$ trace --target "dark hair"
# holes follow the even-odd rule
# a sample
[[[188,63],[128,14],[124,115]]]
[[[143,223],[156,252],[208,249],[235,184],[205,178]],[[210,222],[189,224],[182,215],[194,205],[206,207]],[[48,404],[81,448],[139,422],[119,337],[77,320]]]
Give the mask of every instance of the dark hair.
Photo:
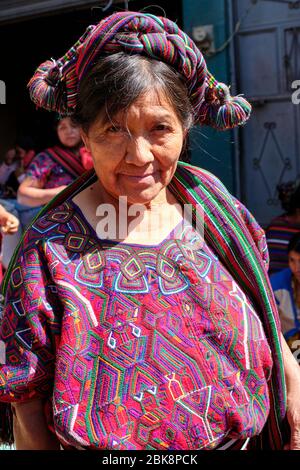
[[[294,181],[291,181],[283,183],[277,185],[278,198],[280,199],[282,209],[288,213],[290,213],[290,205],[291,197],[293,193],[295,190],[295,183]]]
[[[293,214],[297,211],[296,210],[300,208],[300,186],[298,186],[291,195],[289,203],[289,208],[288,212],[291,214]]]
[[[35,149],[35,142],[33,138],[29,135],[19,135],[16,139],[16,146],[18,146],[26,151],[28,151],[34,149]]]
[[[90,125],[99,117],[103,117],[104,122],[109,121],[120,111],[125,110],[144,92],[155,89],[163,92],[173,107],[184,129],[190,129],[193,123],[193,111],[183,77],[170,66],[161,61],[137,54],[131,55],[121,52],[103,57],[95,64],[81,81],[80,86],[78,103],[75,113],[72,117],[75,122],[82,126],[84,131],[88,131]]]
[[[300,253],[300,232],[297,232],[291,239],[288,245],[288,253],[291,251],[296,251],[294,252]]]
[[[70,119],[73,124],[74,125],[78,125],[78,124],[75,119],[71,116],[65,115],[55,114],[52,120],[52,127],[56,134],[58,129],[58,128],[62,120],[66,119]]]

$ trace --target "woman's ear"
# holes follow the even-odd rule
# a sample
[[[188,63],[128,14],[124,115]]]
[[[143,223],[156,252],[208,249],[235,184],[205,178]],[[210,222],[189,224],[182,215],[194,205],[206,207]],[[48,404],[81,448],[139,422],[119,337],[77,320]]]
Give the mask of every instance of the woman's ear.
[[[184,130],[183,128],[183,151],[187,150],[186,149],[189,135],[189,129],[185,128]]]
[[[81,134],[81,138],[86,148],[86,149],[90,151],[91,150],[90,148],[89,139],[86,133],[81,129],[80,134]]]

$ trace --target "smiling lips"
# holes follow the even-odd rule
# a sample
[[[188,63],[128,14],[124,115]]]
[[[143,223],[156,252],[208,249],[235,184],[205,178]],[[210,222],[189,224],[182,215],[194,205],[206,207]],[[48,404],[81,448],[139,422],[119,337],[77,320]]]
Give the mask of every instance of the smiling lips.
[[[146,180],[147,178],[154,177],[156,173],[157,172],[152,172],[154,173],[149,173],[140,175],[136,175],[124,174],[124,173],[121,175],[127,177],[125,178],[133,179],[135,181],[142,180]]]

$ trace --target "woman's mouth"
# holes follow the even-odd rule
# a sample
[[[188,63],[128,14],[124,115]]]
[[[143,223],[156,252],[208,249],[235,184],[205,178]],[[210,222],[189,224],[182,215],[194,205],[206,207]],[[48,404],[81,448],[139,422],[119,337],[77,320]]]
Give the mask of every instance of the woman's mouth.
[[[122,174],[123,177],[124,175],[126,179],[130,181],[136,183],[143,182],[152,182],[155,177],[157,173],[158,172],[155,172],[151,173],[134,175],[126,174]]]

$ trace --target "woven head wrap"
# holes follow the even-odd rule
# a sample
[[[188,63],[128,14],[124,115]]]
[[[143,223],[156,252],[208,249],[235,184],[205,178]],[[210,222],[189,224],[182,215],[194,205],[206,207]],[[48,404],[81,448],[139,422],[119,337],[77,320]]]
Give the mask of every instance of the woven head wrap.
[[[117,53],[122,51],[129,54],[141,54],[167,63],[180,73],[185,79],[196,123],[204,124],[222,130],[226,130],[245,123],[249,118],[251,111],[251,105],[241,96],[231,97],[228,86],[216,81],[208,70],[204,57],[190,37],[186,34],[173,22],[168,19],[148,14],[127,11],[113,14],[103,20],[96,26],[89,26],[86,31],[64,56],[57,60],[48,60],[39,66],[28,85],[31,98],[37,106],[51,111],[55,111],[63,115],[72,115],[76,107],[80,82],[98,58],[105,55]]]

